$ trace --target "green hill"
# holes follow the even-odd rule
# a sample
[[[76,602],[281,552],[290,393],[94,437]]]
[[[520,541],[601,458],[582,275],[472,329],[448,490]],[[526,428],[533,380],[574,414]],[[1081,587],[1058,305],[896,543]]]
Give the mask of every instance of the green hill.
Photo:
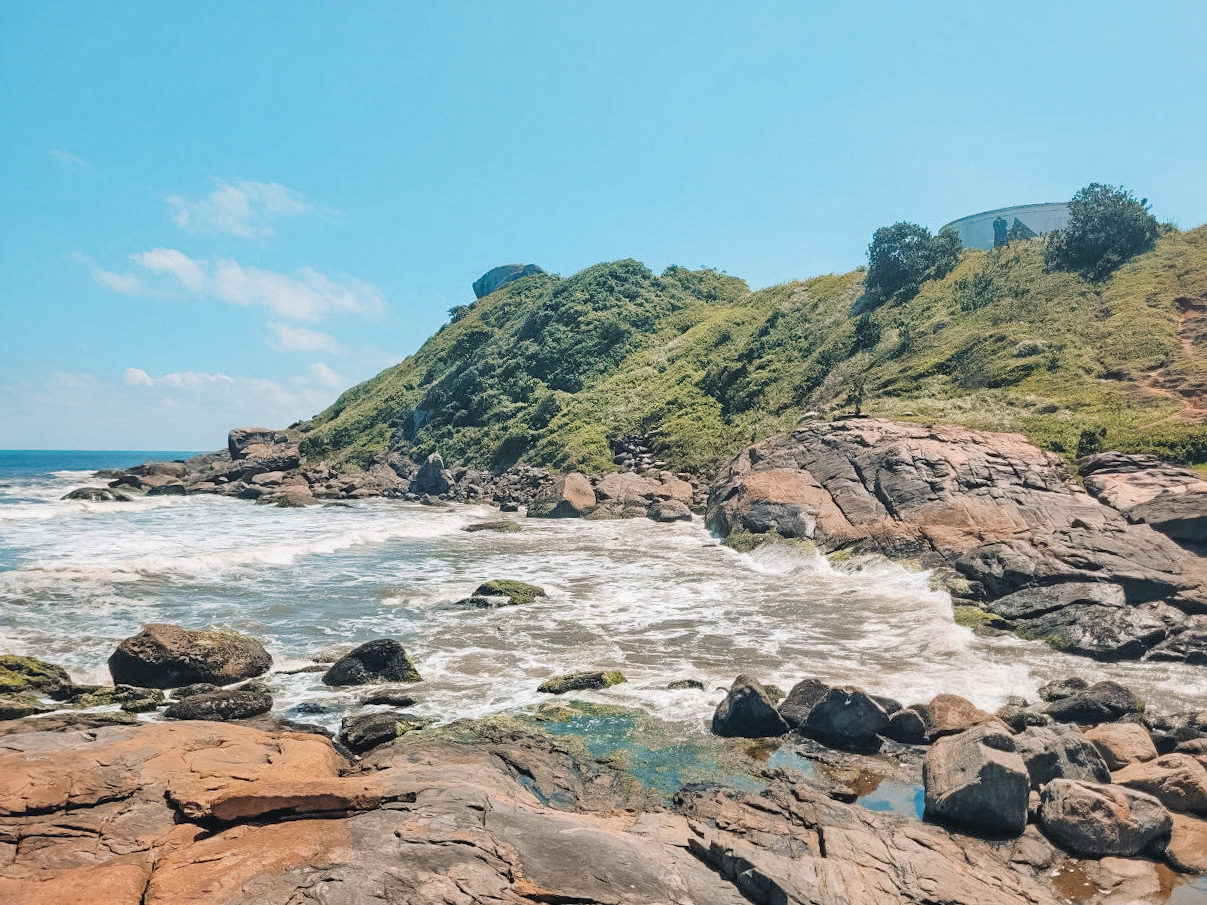
[[[501,470],[520,460],[560,470],[612,470],[611,435],[654,433],[659,454],[677,470],[706,471],[753,440],[792,425],[805,411],[839,414],[861,398],[863,412],[901,420],[946,421],[979,428],[1020,431],[1042,446],[1072,456],[1085,431],[1097,432],[1107,448],[1154,452],[1181,462],[1207,463],[1207,228],[1165,231],[1154,250],[1135,258],[1099,284],[1072,273],[1044,271],[1044,237],[1016,241],[994,251],[965,250],[950,275],[924,283],[915,297],[860,315],[864,272],[822,276],[751,292],[742,280],[710,270],[668,269],[658,276],[633,259],[597,265],[565,279],[542,273],[522,278],[466,307],[407,360],[349,391],[314,419],[298,424],[304,455],[365,466],[388,448],[420,456],[437,449],[447,458]]]

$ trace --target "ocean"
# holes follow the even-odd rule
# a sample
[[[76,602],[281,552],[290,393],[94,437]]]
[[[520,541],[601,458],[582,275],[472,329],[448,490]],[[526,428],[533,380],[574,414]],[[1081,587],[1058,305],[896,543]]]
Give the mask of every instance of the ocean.
[[[1207,693],[1207,674],[1199,667],[1162,663],[1102,664],[1007,635],[983,638],[954,623],[948,595],[930,588],[928,573],[873,558],[840,563],[784,545],[766,546],[746,555],[723,546],[697,521],[667,525],[646,521],[524,520],[518,533],[462,530],[500,513],[485,506],[428,507],[389,499],[325,503],[293,510],[214,496],[141,498],[124,504],[62,501],[72,488],[98,484],[91,471],[188,453],[0,452],[0,651],[37,656],[66,667],[77,682],[108,682],[106,660],[118,642],[152,621],[234,629],[261,638],[275,660],[270,682],[278,715],[337,728],[343,715],[356,710],[364,689],[330,689],[315,672],[296,672],[321,657],[379,636],[401,640],[423,678],[414,712],[445,724],[456,719],[525,714],[549,698],[535,689],[551,676],[589,669],[620,669],[628,682],[605,691],[574,695],[590,703],[619,705],[643,716],[666,746],[707,744],[711,712],[737,673],[747,673],[786,689],[805,676],[854,685],[910,704],[949,691],[993,710],[1014,694],[1034,700],[1042,682],[1071,675],[1121,681],[1162,711],[1201,707]],[[480,611],[455,605],[486,579],[517,579],[541,585],[550,595],[530,605]],[[597,720],[558,730],[580,731],[597,744],[617,727]],[[698,679],[706,690],[668,689],[678,679]]]

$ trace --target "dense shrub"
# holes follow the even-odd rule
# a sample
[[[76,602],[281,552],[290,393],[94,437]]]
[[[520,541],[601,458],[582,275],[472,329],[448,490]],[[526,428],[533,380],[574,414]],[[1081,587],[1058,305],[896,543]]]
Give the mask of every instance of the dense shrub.
[[[1149,212],[1147,199],[1137,200],[1131,192],[1119,187],[1094,183],[1076,192],[1070,204],[1068,227],[1050,233],[1045,249],[1045,266],[1050,270],[1061,270],[1080,273],[1088,280],[1101,281],[1134,256],[1153,249],[1159,232],[1158,222]]]
[[[865,281],[865,291],[869,307],[877,307],[891,300],[902,302],[912,299],[925,281],[945,277],[957,265],[962,247],[958,234],[947,227],[934,237],[927,228],[913,223],[899,222],[891,226],[877,229],[868,250],[869,264]]]

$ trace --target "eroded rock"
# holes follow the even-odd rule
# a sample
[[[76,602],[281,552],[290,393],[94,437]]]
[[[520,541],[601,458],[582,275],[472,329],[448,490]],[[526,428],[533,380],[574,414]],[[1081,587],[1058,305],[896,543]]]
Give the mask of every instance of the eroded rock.
[[[172,625],[150,624],[137,635],[123,641],[109,658],[109,669],[115,683],[152,688],[170,688],[201,682],[223,685],[261,675],[270,669],[272,660],[259,641],[230,630],[191,630]]]

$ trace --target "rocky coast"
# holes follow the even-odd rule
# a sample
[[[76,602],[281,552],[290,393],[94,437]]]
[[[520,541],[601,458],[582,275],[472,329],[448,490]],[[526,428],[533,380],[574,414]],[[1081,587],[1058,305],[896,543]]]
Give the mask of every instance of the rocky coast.
[[[1119,682],[1077,679],[1077,657],[1068,657],[1068,677],[990,713],[951,692],[912,702],[805,675],[785,692],[743,674],[719,697],[693,679],[671,683],[701,696],[695,704],[717,739],[711,777],[655,789],[615,756],[597,756],[557,727],[591,711],[626,678],[602,662],[540,684],[548,701],[528,712],[452,722],[415,714],[424,664],[389,637],[293,669],[322,672],[324,686],[366,691],[335,733],[273,712],[272,659],[261,643],[237,632],[150,625],[115,648],[107,666],[114,685],[79,685],[62,669],[27,658],[6,658],[0,742],[0,901],[56,903],[88,898],[116,902],[560,902],[567,903],[1192,902],[1207,897],[1196,878],[1207,872],[1207,711],[1142,699]],[[868,419],[813,421],[749,447],[716,474],[670,473],[646,437],[617,438],[614,473],[556,475],[522,465],[497,474],[393,453],[360,472],[303,459],[289,431],[237,430],[221,453],[107,473],[68,496],[84,500],[217,494],[291,507],[381,496],[439,506],[484,501],[528,518],[702,520],[739,550],[769,543],[809,547],[835,560],[881,555],[929,572],[955,603],[957,619],[979,631],[1041,639],[1057,651],[1101,661],[1207,664],[1207,586],[1202,547],[1207,481],[1149,457],[1101,453],[1069,466],[1016,436]],[[522,581],[487,581],[454,606],[483,609],[533,606],[546,592]],[[906,790],[907,807],[873,811],[866,795],[882,783]],[[520,523],[506,516],[468,527],[507,533]]]

